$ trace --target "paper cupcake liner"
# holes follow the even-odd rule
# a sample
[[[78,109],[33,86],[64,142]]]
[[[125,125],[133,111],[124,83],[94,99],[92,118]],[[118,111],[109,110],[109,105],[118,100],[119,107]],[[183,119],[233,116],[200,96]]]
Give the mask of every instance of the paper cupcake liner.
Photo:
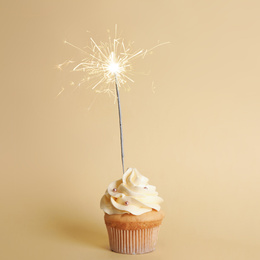
[[[108,234],[109,235],[110,249],[115,252],[126,254],[141,254],[150,252],[155,250],[156,242],[157,244],[159,230],[159,226],[154,227],[145,229],[133,230],[128,230],[120,229],[113,227],[107,226]]]

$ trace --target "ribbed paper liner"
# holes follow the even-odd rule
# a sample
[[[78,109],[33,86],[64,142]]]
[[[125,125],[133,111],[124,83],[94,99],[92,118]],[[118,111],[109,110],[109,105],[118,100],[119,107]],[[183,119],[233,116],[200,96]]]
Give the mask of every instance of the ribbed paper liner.
[[[108,234],[109,235],[110,249],[115,252],[126,254],[141,254],[150,252],[154,250],[157,242],[159,230],[159,226],[153,227],[153,228],[134,230],[125,230],[107,226]]]

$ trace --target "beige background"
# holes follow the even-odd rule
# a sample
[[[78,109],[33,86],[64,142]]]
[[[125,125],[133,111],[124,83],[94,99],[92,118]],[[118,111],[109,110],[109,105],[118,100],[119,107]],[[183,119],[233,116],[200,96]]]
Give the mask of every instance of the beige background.
[[[14,259],[132,259],[131,256],[121,255],[110,252],[102,212],[99,208],[99,201],[109,183],[121,176],[120,152],[117,107],[109,96],[96,94],[83,88],[76,90],[70,84],[71,80],[79,81],[82,75],[56,70],[55,65],[78,55],[78,51],[62,43],[67,40],[81,47],[89,44],[88,29],[97,41],[107,39],[106,29],[113,29],[116,22],[122,36],[128,41],[135,41],[134,48],[149,48],[160,42],[171,41],[169,45],[159,48],[145,59],[136,63],[136,71],[151,73],[147,76],[137,73],[130,92],[121,91],[126,167],[136,167],[154,184],[165,201],[162,205],[166,215],[160,234],[157,250],[153,253],[136,257],[142,259],[237,259],[260,259],[260,162],[260,89],[259,85],[260,57],[260,1],[237,1],[233,0],[203,1],[84,1],[5,1],[1,1],[1,52],[1,93],[0,97],[1,131],[0,237],[1,241],[0,258],[5,260]],[[63,87],[63,93],[55,98]]]

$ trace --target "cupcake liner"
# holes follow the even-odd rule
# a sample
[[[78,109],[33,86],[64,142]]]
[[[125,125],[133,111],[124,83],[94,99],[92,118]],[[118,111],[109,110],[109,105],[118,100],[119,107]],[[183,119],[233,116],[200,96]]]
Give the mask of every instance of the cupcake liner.
[[[139,229],[130,230],[115,228],[117,227],[112,227],[107,225],[108,236],[109,236],[110,249],[115,252],[126,254],[141,254],[150,252],[155,250],[156,245],[158,238],[159,226],[151,227],[153,228]]]

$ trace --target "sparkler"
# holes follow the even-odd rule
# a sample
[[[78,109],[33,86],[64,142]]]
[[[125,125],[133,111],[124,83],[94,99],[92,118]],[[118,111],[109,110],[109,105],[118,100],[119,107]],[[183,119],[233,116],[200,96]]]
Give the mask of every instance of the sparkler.
[[[140,57],[144,58],[146,54],[150,52],[155,48],[168,43],[168,42],[159,44],[148,50],[142,49],[135,52],[132,52],[130,44],[126,46],[123,39],[117,37],[117,26],[115,26],[115,36],[112,40],[110,36],[107,42],[102,42],[98,45],[93,38],[90,38],[91,42],[91,47],[87,47],[88,51],[80,48],[66,41],[65,43],[83,52],[86,57],[78,64],[73,69],[73,71],[79,71],[84,72],[86,76],[81,80],[77,87],[79,87],[86,82],[95,81],[93,85],[89,84],[89,86],[98,93],[106,93],[111,94],[117,99],[119,120],[120,132],[121,154],[122,168],[124,174],[124,161],[123,138],[122,124],[120,100],[119,90],[121,86],[125,84],[129,81],[134,82],[132,78],[130,77],[132,73],[132,61],[137,58]],[[58,65],[58,68],[74,62],[72,61],[67,61]]]

